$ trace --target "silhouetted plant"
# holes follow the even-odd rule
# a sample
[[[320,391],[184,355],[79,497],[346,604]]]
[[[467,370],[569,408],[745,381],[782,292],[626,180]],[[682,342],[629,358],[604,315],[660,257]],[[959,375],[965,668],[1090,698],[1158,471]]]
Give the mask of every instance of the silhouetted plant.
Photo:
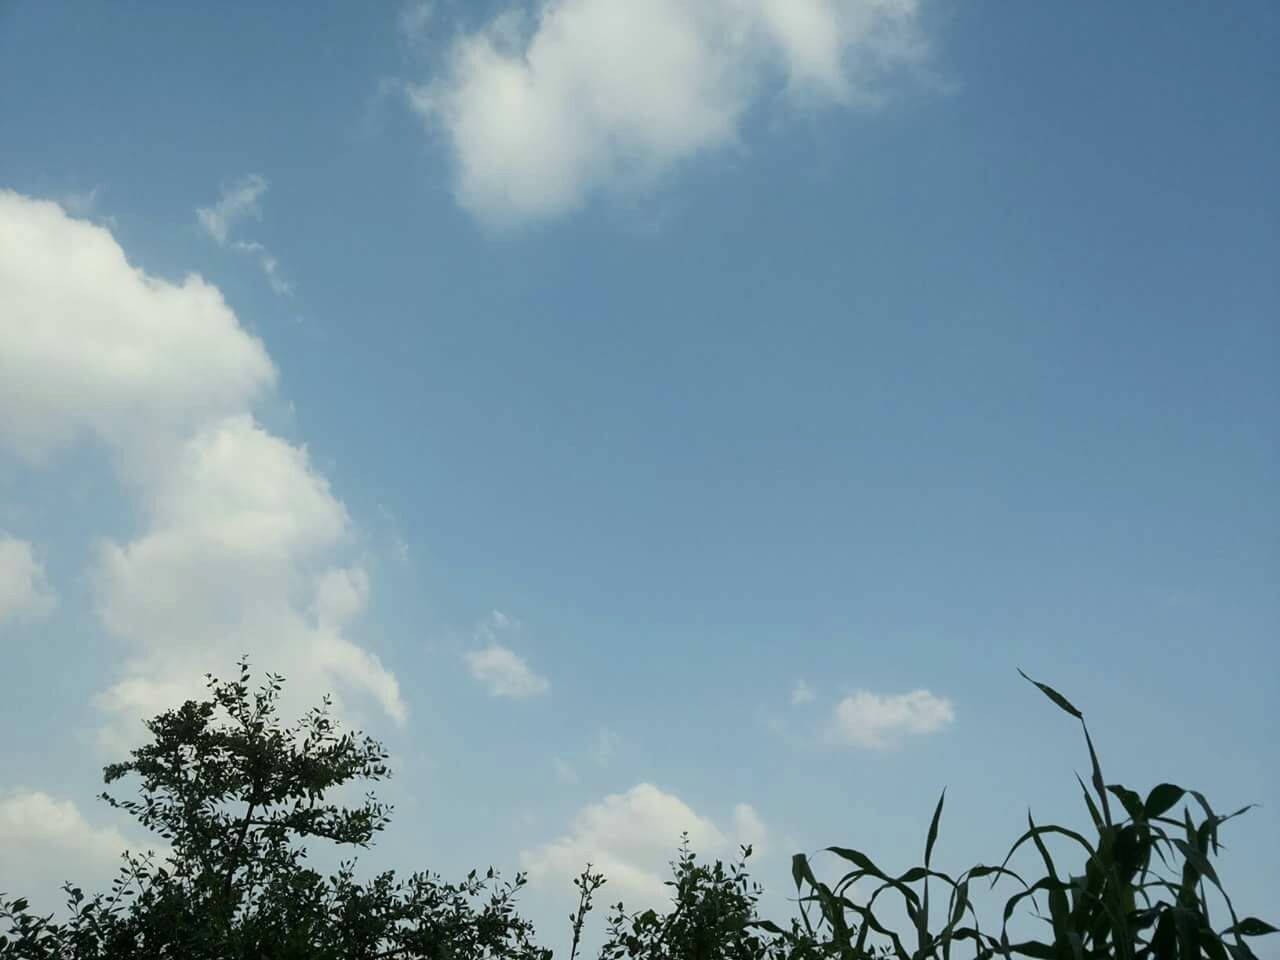
[[[741,847],[740,858],[727,870],[719,859],[711,866],[698,864],[685,833],[678,860],[672,863],[674,879],[665,883],[673,888],[672,909],[662,916],[652,909],[629,916],[623,903],[616,904],[609,919],[608,938],[601,952],[602,960],[763,960],[770,953],[769,941],[763,939],[755,927],[760,886],[750,880],[745,865],[753,850],[749,845]]]
[[[514,914],[514,898],[525,878],[501,885],[492,869],[453,885],[425,872],[401,880],[389,871],[360,884],[349,861],[327,878],[305,865],[306,841],[320,839],[365,848],[386,825],[391,810],[369,794],[360,806],[346,807],[327,801],[329,791],[357,780],[376,781],[389,776],[384,748],[371,738],[341,733],[329,714],[329,698],[292,728],[281,728],[275,711],[283,680],[273,675],[251,696],[247,662],[241,661],[239,679],[227,683],[208,676],[209,700],[189,701],[147,723],[154,740],[104,770],[108,785],[132,776],[140,779],[138,799],[118,800],[104,792],[108,804],[126,811],[170,844],[165,857],[128,855],[109,893],[86,898],[81,889],[66,885],[70,917],[64,924],[31,915],[25,900],[0,902],[0,917],[9,921],[9,936],[0,938],[0,957],[102,960],[173,957],[213,960],[307,958],[323,960],[387,957],[476,958],[546,958],[550,953],[532,946],[532,926]],[[478,907],[474,900],[488,892],[488,901]]]
[[[805,854],[793,857],[793,876],[801,906],[803,930],[808,942],[823,942],[831,955],[854,960],[872,955],[872,942],[877,935],[897,960],[949,959],[953,948],[967,940],[977,958],[1025,956],[1045,960],[1175,960],[1250,960],[1254,955],[1244,939],[1276,931],[1258,918],[1239,918],[1209,858],[1219,852],[1218,827],[1250,807],[1225,815],[1216,814],[1202,793],[1162,782],[1145,797],[1119,784],[1105,784],[1098,757],[1082,713],[1057,691],[1022,674],[1060,708],[1080,721],[1090,756],[1092,793],[1077,776],[1097,836],[1095,841],[1059,824],[1037,825],[1028,813],[1028,825],[1000,866],[978,865],[953,878],[930,867],[945,795],[939,799],[928,831],[923,865],[892,877],[861,851],[840,847],[825,849],[853,866],[833,888],[817,880]],[[1008,899],[1002,912],[999,936],[981,931],[969,893],[973,882],[990,877],[992,886],[1003,879],[1015,882],[1022,888]],[[1010,942],[1008,922],[1024,902],[1050,926],[1050,939]],[[916,942],[911,947],[876,914],[875,903],[884,893],[896,894],[905,909]],[[1051,835],[1068,839],[1086,857],[1081,872],[1062,875],[1044,840]],[[1029,884],[1007,867],[1013,854],[1030,841],[1044,864],[1045,875]],[[929,880],[949,890],[944,924],[935,932],[930,926]],[[1219,930],[1211,924],[1205,881],[1219,892],[1232,922]],[[864,903],[851,898],[852,888],[862,880],[877,884]],[[1127,816],[1117,821],[1109,799],[1117,799]],[[1188,799],[1194,799],[1204,818],[1195,819]],[[790,936],[766,921],[762,927],[786,938]],[[1047,899],[1048,917],[1041,915],[1036,902]],[[810,922],[809,905],[817,905],[818,921]],[[1165,869],[1163,874],[1153,866],[1153,853]],[[1181,818],[1168,815],[1182,802]]]
[[[154,740],[104,771],[108,785],[133,776],[140,780],[138,799],[103,798],[167,840],[169,853],[128,854],[109,892],[91,896],[67,883],[67,920],[33,915],[25,899],[0,900],[0,960],[130,960],[144,957],[207,960],[368,960],[390,958],[550,960],[551,952],[533,944],[533,927],[515,914],[515,898],[526,878],[502,884],[492,869],[453,885],[425,872],[401,880],[389,871],[361,884],[348,860],[327,878],[305,865],[305,841],[320,839],[365,848],[388,821],[390,809],[370,795],[355,808],[331,803],[325,795],[346,783],[386,778],[386,753],[376,740],[339,733],[325,701],[293,727],[281,729],[275,711],[283,679],[273,675],[251,696],[247,663],[241,662],[238,681],[207,680],[212,698],[165,712],[147,724]],[[1220,825],[1250,808],[1219,816],[1201,793],[1163,782],[1143,796],[1119,784],[1106,784],[1083,714],[1055,689],[1026,677],[1082,726],[1091,765],[1090,786],[1077,776],[1096,838],[1053,824],[1029,824],[1000,865],[979,865],[953,877],[931,866],[946,793],[937,802],[926,837],[923,864],[894,877],[857,849],[831,846],[825,850],[852,866],[832,887],[816,878],[804,853],[791,861],[799,911],[786,928],[757,916],[761,889],[747,874],[748,845],[731,866],[699,864],[685,837],[673,870],[671,909],[628,914],[621,902],[613,907],[600,960],[950,960],[954,948],[970,951],[975,958],[1059,960],[1254,960],[1246,939],[1276,931],[1261,919],[1238,917],[1213,865]],[[982,930],[970,890],[985,880],[1018,884],[1003,906],[998,927]],[[579,877],[569,960],[577,960],[585,919],[605,878],[587,867]],[[1023,906],[1050,928],[1045,939],[1011,941],[1008,924]],[[1015,853],[1034,846],[1046,873],[1029,883],[1008,866]],[[1079,849],[1083,866],[1063,875],[1046,842],[1053,837]],[[885,921],[881,897],[897,897],[910,925],[905,937]],[[1207,886],[1219,893],[1231,923],[1213,927]],[[930,884],[948,895],[937,927]]]

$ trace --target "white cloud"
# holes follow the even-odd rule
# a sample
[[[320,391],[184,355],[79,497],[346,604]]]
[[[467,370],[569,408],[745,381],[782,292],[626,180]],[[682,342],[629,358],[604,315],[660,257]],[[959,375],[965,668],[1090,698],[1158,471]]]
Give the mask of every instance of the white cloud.
[[[336,627],[342,627],[354,619],[366,606],[369,590],[368,574],[360,567],[332,569],[317,580],[315,602],[317,619],[319,623]]]
[[[767,828],[757,812],[749,805],[742,802],[734,806],[734,841],[739,844],[748,844],[752,846],[757,854],[763,852],[768,836]]]
[[[844,698],[835,705],[828,733],[829,738],[841,744],[870,749],[888,749],[897,745],[904,736],[929,734],[941,731],[954,721],[955,713],[951,701],[936,696],[927,690],[920,689],[908,693],[883,695],[860,690]]]
[[[497,697],[521,698],[545,694],[550,690],[549,679],[533,671],[526,661],[510,649],[495,643],[479,650],[466,653],[465,657],[473,677],[480,682],[486,685],[490,694]]]
[[[486,686],[490,694],[497,697],[522,698],[546,694],[550,688],[549,679],[533,670],[526,660],[503,643],[500,638],[520,636],[524,626],[515,618],[495,610],[478,623],[474,631],[475,640],[486,645],[482,648],[465,653],[464,657],[474,678]]]
[[[669,864],[678,852],[682,832],[688,831],[691,848],[702,858],[731,857],[737,852],[730,844],[762,842],[766,830],[757,813],[748,805],[739,803],[733,812],[733,826],[723,829],[707,816],[699,815],[680,798],[649,783],[640,783],[625,793],[606,796],[602,801],[585,806],[574,816],[567,833],[553,841],[520,853],[521,862],[532,883],[566,888],[587,862],[608,879],[611,899],[623,898],[629,910],[660,906],[669,900],[669,891],[664,885],[670,874]]]
[[[270,392],[277,374],[261,342],[243,329],[216,289],[194,275],[175,286],[131,266],[107,229],[70,218],[56,205],[0,191],[0,283],[8,308],[0,312],[0,448],[37,464],[84,435],[107,453],[140,517],[140,531],[125,542],[101,541],[93,574],[99,613],[109,632],[126,643],[130,656],[116,681],[95,700],[108,717],[102,740],[114,748],[132,746],[138,720],[203,691],[203,673],[227,674],[237,656],[246,652],[257,669],[285,673],[291,702],[308,708],[326,691],[367,696],[397,722],[407,715],[394,675],[347,634],[366,601],[369,581],[361,566],[342,560],[353,533],[351,519],[304,449],[268,432],[253,418],[252,405]]]
[[[232,234],[238,225],[249,219],[261,221],[262,217],[260,200],[270,186],[264,177],[256,174],[248,174],[224,189],[221,198],[211,207],[197,208],[197,220],[205,231],[218,245],[255,258],[274,292],[280,295],[292,294],[292,286],[281,275],[278,260],[260,241],[233,239]]]
[[[0,287],[4,292],[4,310],[0,312],[0,410],[0,446],[29,461],[38,461],[85,433],[112,447],[128,449],[130,457],[144,458],[148,444],[166,444],[197,423],[242,410],[276,381],[276,371],[260,341],[242,328],[217,289],[193,274],[176,285],[147,275],[131,266],[108,230],[67,216],[58,205],[0,190]]]
[[[65,880],[84,885],[100,884],[113,873],[121,855],[129,845],[119,830],[92,826],[72,802],[55,798],[43,792],[19,789],[0,793],[0,849],[5,850],[0,862],[0,892],[31,897],[34,909],[51,909],[61,906],[64,898],[58,889]]]
[[[0,626],[9,620],[38,618],[47,614],[55,604],[54,595],[48,584],[43,563],[35,556],[32,546],[29,542],[0,533]]]
[[[799,679],[793,687],[790,697],[792,705],[802,705],[812,702],[815,698],[814,690],[802,679]]]
[[[500,226],[562,215],[577,208],[595,193],[625,183],[649,183],[698,154],[735,144],[746,113],[779,81],[792,105],[872,106],[883,98],[885,75],[923,61],[925,46],[919,22],[919,0],[661,0],[545,0],[535,16],[522,16],[523,7],[510,7],[481,30],[460,36],[449,50],[446,70],[429,83],[406,88],[412,108],[446,135],[455,160],[457,201],[482,220]]]

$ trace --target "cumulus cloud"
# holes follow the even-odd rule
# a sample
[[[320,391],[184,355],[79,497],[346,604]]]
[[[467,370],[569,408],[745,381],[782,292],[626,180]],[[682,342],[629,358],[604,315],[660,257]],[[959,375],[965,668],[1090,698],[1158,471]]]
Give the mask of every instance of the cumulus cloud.
[[[611,891],[622,896],[629,910],[660,906],[670,898],[665,884],[683,832],[688,832],[690,845],[700,857],[733,856],[732,843],[760,845],[766,832],[759,815],[746,803],[735,806],[730,826],[722,827],[706,816],[699,814],[680,798],[649,783],[640,783],[625,793],[609,795],[599,802],[586,805],[574,817],[567,832],[553,841],[521,852],[520,860],[532,883],[568,883],[588,861],[608,878]]]
[[[0,289],[4,290],[4,310],[0,312],[0,410],[0,445],[24,460],[38,461],[85,434],[128,453],[130,459],[144,459],[147,445],[165,445],[194,424],[241,411],[276,380],[276,371],[260,341],[242,328],[217,289],[193,274],[176,285],[134,270],[108,229],[68,217],[58,205],[0,190]]]
[[[474,633],[476,641],[487,644],[482,648],[466,652],[464,658],[473,677],[487,688],[492,697],[523,698],[546,694],[550,688],[550,680],[535,671],[524,658],[502,642],[501,638],[518,636],[523,628],[519,620],[494,610],[476,626]]]
[[[54,605],[54,595],[48,584],[43,563],[36,557],[31,543],[0,533],[0,625],[12,620],[38,618],[48,613]]]
[[[129,658],[117,680],[95,700],[107,718],[103,742],[129,747],[137,720],[204,691],[200,678],[206,672],[225,673],[237,655],[247,652],[257,668],[286,674],[291,698],[310,707],[323,692],[366,696],[398,722],[407,715],[395,678],[374,655],[351,640],[348,630],[367,602],[368,580],[360,565],[342,561],[353,534],[352,519],[306,451],[258,425],[251,409],[275,384],[276,372],[261,341],[245,330],[215,288],[193,275],[177,285],[152,277],[131,265],[108,230],[73,218],[54,204],[0,191],[0,288],[5,290],[6,308],[0,315],[0,398],[0,448],[37,465],[80,438],[90,439],[107,454],[140,518],[140,529],[130,540],[101,540],[93,573],[99,614],[110,633],[125,643]]]
[[[876,750],[890,749],[898,745],[903,737],[936,733],[954,723],[955,714],[953,704],[947,699],[938,697],[923,688],[908,693],[884,695],[861,690],[843,698],[834,706],[828,738],[845,745]]]
[[[260,201],[270,184],[259,174],[249,174],[234,182],[223,190],[221,197],[213,206],[197,208],[197,220],[208,236],[221,246],[255,258],[275,293],[285,295],[292,293],[292,286],[282,277],[278,260],[261,242],[233,238],[232,234],[238,225],[249,219],[261,221],[262,217]]]
[[[6,852],[0,860],[0,890],[32,896],[37,909],[61,906],[63,897],[59,891],[61,884],[67,880],[80,884],[100,883],[112,874],[128,844],[124,836],[114,828],[92,826],[72,802],[58,799],[40,791],[17,789],[0,793],[0,848]]]
[[[407,87],[411,107],[448,138],[456,168],[455,193],[460,204],[487,223],[507,225],[566,214],[600,191],[624,183],[649,183],[699,154],[735,144],[748,110],[777,87],[788,103],[808,108],[874,106],[883,100],[886,76],[922,62],[925,50],[917,0],[646,0],[546,0],[533,15],[514,5],[477,31],[461,35],[451,46],[443,72],[426,84]]]

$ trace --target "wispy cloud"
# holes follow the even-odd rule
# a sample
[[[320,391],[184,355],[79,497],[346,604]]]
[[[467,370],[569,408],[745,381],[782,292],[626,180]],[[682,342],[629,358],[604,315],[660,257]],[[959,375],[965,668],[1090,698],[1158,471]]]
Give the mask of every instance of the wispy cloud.
[[[558,779],[563,783],[572,784],[577,783],[579,778],[576,769],[567,761],[558,756],[553,758],[553,766]]]
[[[411,0],[401,8],[397,18],[397,27],[401,35],[412,48],[421,48],[428,38],[428,30],[434,15],[435,4],[430,0]]]
[[[221,198],[213,206],[197,208],[197,220],[208,236],[220,246],[256,259],[273,291],[279,295],[291,295],[293,286],[282,277],[278,260],[260,241],[233,238],[233,234],[238,226],[247,220],[261,221],[262,215],[260,201],[270,184],[259,174],[249,174],[234,182],[223,190]]]
[[[599,766],[607,766],[614,757],[621,742],[621,737],[614,731],[606,727],[602,727],[597,731],[592,752],[593,759]]]
[[[843,698],[834,707],[828,733],[829,739],[844,745],[876,750],[890,749],[899,745],[903,737],[936,733],[951,725],[955,718],[954,707],[950,700],[936,696],[926,689],[900,694],[879,694],[861,690]]]
[[[44,564],[37,557],[31,543],[5,534],[0,530],[0,627],[10,620],[38,618],[45,615],[55,606],[54,594],[48,584]]]
[[[815,693],[805,680],[801,679],[796,681],[792,689],[790,696],[791,703],[794,705],[802,705],[812,702],[815,698]]]

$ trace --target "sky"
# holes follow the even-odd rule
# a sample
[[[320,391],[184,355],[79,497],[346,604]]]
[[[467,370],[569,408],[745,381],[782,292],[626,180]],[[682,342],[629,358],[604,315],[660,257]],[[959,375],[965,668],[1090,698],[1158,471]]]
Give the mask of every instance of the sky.
[[[574,876],[589,859],[611,879],[597,903],[658,904],[683,830],[709,858],[752,843],[754,873],[784,915],[791,854],[840,843],[902,870],[918,861],[936,797],[948,788],[937,858],[949,870],[1001,858],[1032,810],[1038,820],[1087,823],[1073,773],[1089,763],[1078,728],[1016,673],[1052,683],[1087,714],[1107,778],[1143,790],[1165,780],[1203,789],[1220,808],[1260,805],[1224,830],[1223,877],[1241,909],[1273,919],[1280,880],[1280,770],[1274,746],[1280,690],[1280,187],[1280,8],[1262,0],[1221,5],[957,4],[931,0],[579,0],[130,6],[0,0],[0,718],[0,887],[52,904],[62,879],[101,884],[144,835],[97,800],[103,767],[142,742],[141,720],[202,691],[205,672],[230,675],[239,656],[288,678],[286,712],[300,713],[330,691],[342,720],[386,742],[396,776],[380,789],[396,817],[363,866],[459,876],[473,866],[529,873],[524,905],[549,945],[566,942]]]

